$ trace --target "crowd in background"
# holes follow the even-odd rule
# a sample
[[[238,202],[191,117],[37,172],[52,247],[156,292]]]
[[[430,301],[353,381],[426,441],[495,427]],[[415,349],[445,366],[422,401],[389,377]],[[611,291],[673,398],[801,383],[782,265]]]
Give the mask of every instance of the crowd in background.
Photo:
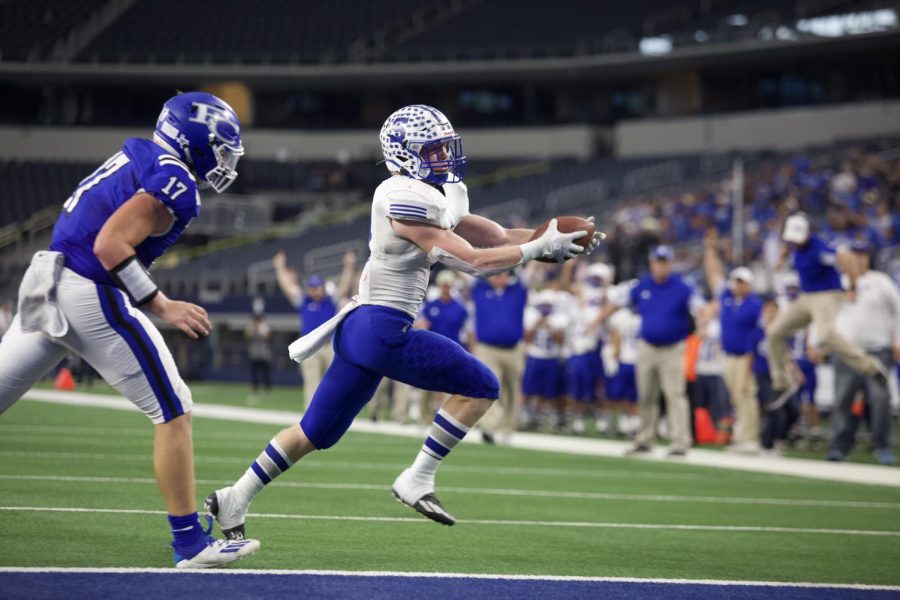
[[[837,167],[828,168],[805,156],[748,170],[744,183],[744,252],[735,258],[732,240],[732,177],[696,192],[631,199],[612,213],[612,233],[604,255],[592,263],[580,259],[560,265],[533,263],[515,271],[480,280],[447,270],[435,270],[425,304],[414,326],[431,329],[456,341],[484,360],[501,379],[501,398],[479,424],[485,442],[504,443],[515,430],[556,431],[634,439],[636,452],[647,451],[658,434],[670,440],[670,454],[680,456],[694,443],[726,444],[739,453],[780,452],[785,444],[807,443],[814,448],[828,444],[816,405],[816,366],[831,359],[810,339],[810,328],[802,327],[789,339],[791,372],[800,385],[785,398],[774,397],[767,361],[766,327],[802,293],[799,280],[786,258],[782,233],[786,216],[805,210],[820,238],[830,245],[851,247],[870,258],[900,241],[900,160],[875,149],[854,148]],[[426,423],[443,399],[436,395],[385,379],[370,407],[370,418]],[[758,300],[758,309],[739,335],[746,361],[730,361],[732,350],[723,348],[722,292],[743,287]],[[295,273],[287,285],[283,258],[275,259],[283,289],[299,308],[312,300],[314,321],[324,319],[351,294],[355,261],[348,255],[340,287],[322,314],[318,312],[325,283],[313,276],[307,282],[307,296],[297,292]],[[654,307],[664,298],[677,297],[686,318],[674,329],[666,322],[658,344],[643,340],[641,298]],[[853,431],[860,422],[889,431],[892,417],[874,416],[864,385],[852,397]],[[684,286],[651,298],[653,265],[661,265]],[[838,443],[832,438],[830,458],[841,461],[853,447],[853,438]],[[304,377],[314,385],[328,361],[304,367]],[[639,409],[639,389],[650,389],[658,401]],[[639,357],[653,354],[653,369],[639,368]],[[894,462],[888,446],[878,460]],[[725,266],[747,266],[725,275]],[[729,375],[728,370],[744,369],[747,374]],[[751,388],[752,411],[744,397]]]

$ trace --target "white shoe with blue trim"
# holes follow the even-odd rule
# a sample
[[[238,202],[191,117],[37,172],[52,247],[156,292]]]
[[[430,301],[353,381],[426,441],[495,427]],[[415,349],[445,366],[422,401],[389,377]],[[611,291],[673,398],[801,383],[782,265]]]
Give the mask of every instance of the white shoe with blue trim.
[[[199,569],[216,567],[236,561],[252,554],[260,548],[260,541],[251,539],[231,540],[221,539],[215,540],[211,538],[211,542],[201,552],[190,558],[184,558],[174,552],[175,567],[181,569]]]

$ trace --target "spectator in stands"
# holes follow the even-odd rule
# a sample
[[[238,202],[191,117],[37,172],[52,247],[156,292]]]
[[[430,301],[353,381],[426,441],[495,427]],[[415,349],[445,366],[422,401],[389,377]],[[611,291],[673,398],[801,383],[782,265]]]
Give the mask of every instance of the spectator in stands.
[[[248,358],[250,362],[252,393],[248,400],[253,403],[259,402],[259,393],[264,392],[269,392],[271,388],[271,367],[272,359],[271,340],[272,332],[270,327],[264,320],[261,314],[254,314],[244,332],[244,337],[247,344]]]
[[[724,381],[735,412],[736,424],[734,443],[729,449],[740,452],[754,453],[759,451],[759,407],[752,367],[753,356],[750,341],[750,333],[758,324],[762,308],[762,300],[752,292],[753,275],[748,267],[738,267],[732,270],[726,285],[722,267],[719,257],[718,234],[715,229],[709,229],[704,240],[704,267],[708,284],[717,301],[715,305],[719,315],[722,348],[724,352]]]
[[[838,314],[835,327],[841,335],[889,369],[900,359],[900,297],[896,284],[884,273],[871,270],[871,246],[865,242],[856,242],[850,247],[858,264],[855,301],[845,303]],[[831,435],[827,460],[838,461],[844,460],[853,447],[857,420],[852,414],[851,408],[857,393],[864,392],[870,418],[875,456],[880,464],[891,465],[896,463],[889,442],[891,423],[890,394],[886,378],[862,375],[854,370],[840,357],[835,357],[835,400],[831,420]]]
[[[777,404],[794,394],[800,386],[790,375],[788,340],[797,330],[812,323],[816,328],[818,341],[823,350],[834,354],[855,372],[868,376],[877,376],[886,381],[889,375],[885,366],[875,358],[868,356],[838,333],[835,328],[835,319],[845,298],[839,273],[835,265],[839,265],[848,277],[851,293],[855,293],[859,262],[846,250],[836,250],[810,231],[810,223],[804,214],[795,214],[787,218],[782,237],[787,244],[783,259],[789,251],[800,280],[802,293],[769,326],[766,332],[773,390],[772,403]]]
[[[692,311],[698,304],[693,288],[684,281],[680,275],[673,272],[674,253],[671,247],[661,244],[652,250],[649,257],[650,275],[643,278],[630,291],[628,304],[635,306],[641,319],[639,351],[637,364],[640,428],[629,454],[649,453],[655,437],[659,411],[659,393],[665,396],[671,442],[669,456],[678,457],[685,456],[691,444],[688,404],[683,360],[685,338],[692,333],[695,327]],[[622,306],[613,303],[601,313],[601,323]]]
[[[297,273],[287,265],[285,253],[281,251],[274,256],[272,262],[280,289],[286,297],[298,310],[301,323],[300,328],[301,335],[311,331],[335,315],[338,307],[344,297],[348,296],[355,277],[355,254],[349,251],[345,254],[342,274],[335,295],[330,297],[326,292],[324,278],[318,275],[313,275],[308,279],[305,293],[298,280]],[[327,343],[321,350],[300,364],[303,380],[305,398],[309,399],[319,384],[333,358],[333,350]]]
[[[503,441],[518,427],[518,404],[520,400],[523,359],[524,312],[526,307],[528,292],[524,284],[510,271],[476,281],[472,291],[475,319],[475,355],[488,365],[500,381],[500,397],[480,420],[484,442],[494,443],[496,435]]]

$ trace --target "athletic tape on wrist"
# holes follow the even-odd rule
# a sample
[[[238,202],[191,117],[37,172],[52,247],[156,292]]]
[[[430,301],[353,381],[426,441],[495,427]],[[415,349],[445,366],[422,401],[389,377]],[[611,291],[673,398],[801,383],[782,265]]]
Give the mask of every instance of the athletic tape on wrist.
[[[115,284],[129,295],[133,305],[138,306],[145,304],[155,297],[159,290],[149,273],[140,261],[136,255],[132,255],[108,272]]]

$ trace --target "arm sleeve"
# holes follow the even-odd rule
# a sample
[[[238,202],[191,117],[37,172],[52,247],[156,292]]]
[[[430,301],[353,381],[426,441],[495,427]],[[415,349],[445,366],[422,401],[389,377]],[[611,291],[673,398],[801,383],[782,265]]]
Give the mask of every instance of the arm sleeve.
[[[165,205],[168,210],[180,221],[187,222],[199,215],[200,205],[199,193],[193,176],[182,163],[173,157],[164,155],[159,157],[152,168],[146,172],[141,182],[144,191],[152,195]]]

